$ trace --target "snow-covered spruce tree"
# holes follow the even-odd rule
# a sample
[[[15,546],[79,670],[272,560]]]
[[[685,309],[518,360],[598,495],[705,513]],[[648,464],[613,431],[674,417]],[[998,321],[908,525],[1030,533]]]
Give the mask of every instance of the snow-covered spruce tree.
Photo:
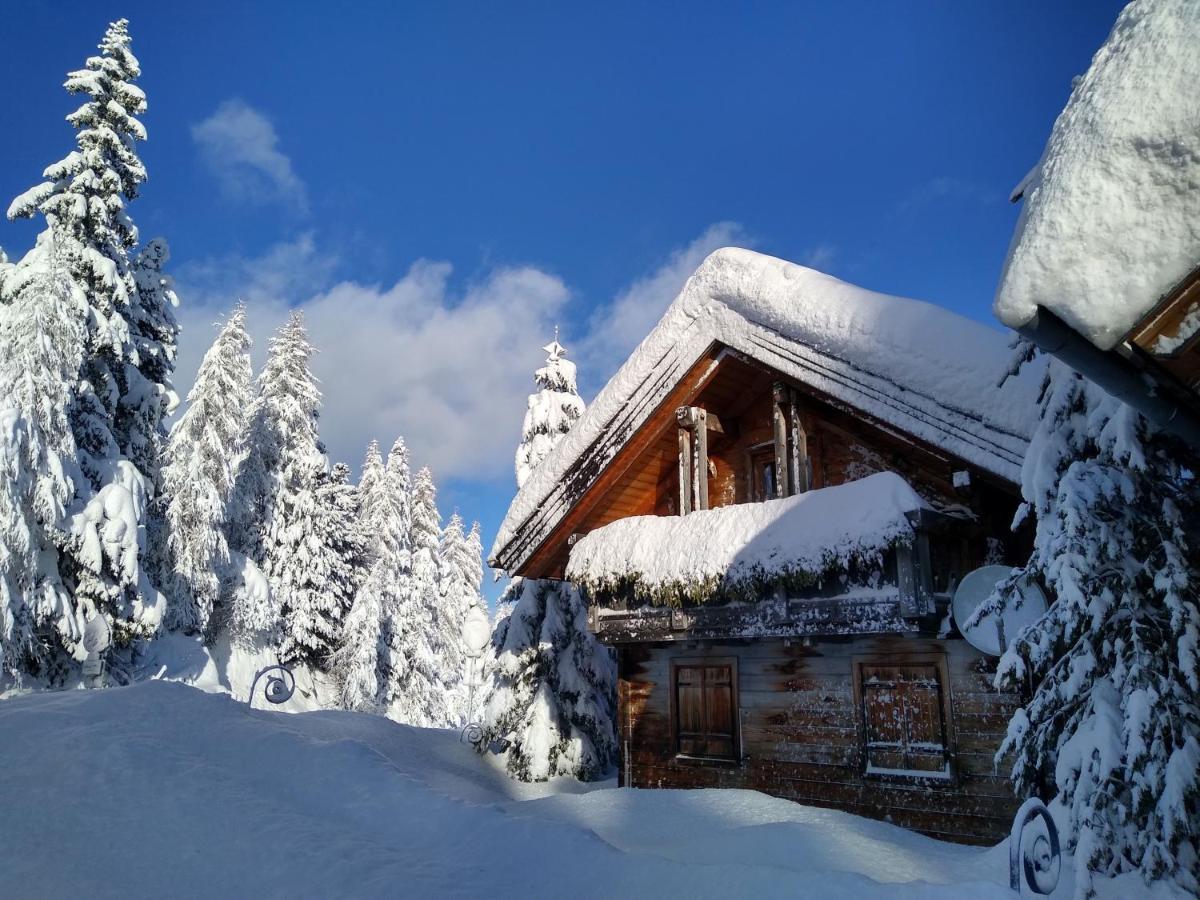
[[[167,448],[167,464],[162,469],[164,527],[170,583],[164,583],[169,599],[166,625],[180,630],[204,633],[208,631],[215,607],[222,601],[222,584],[232,579],[229,549],[226,536],[235,471],[245,441],[252,394],[250,352],[251,341],[245,329],[246,309],[239,303],[204,357],[188,399],[189,407],[170,432]]]
[[[362,574],[363,540],[359,529],[355,488],[349,482],[349,469],[338,463],[330,474],[320,474],[315,490],[305,489],[305,499],[310,495],[315,506],[309,519],[311,530],[300,539],[300,556],[308,562],[294,569],[292,591],[284,603],[286,618],[280,658],[286,662],[304,661],[323,669],[327,669],[341,637],[344,621]]]
[[[1051,364],[1044,388],[1039,426],[1027,454],[1023,472],[1024,509],[1037,517],[1035,549],[1023,574],[1043,581],[1054,598],[1047,615],[1015,639],[999,663],[997,686],[1013,689],[1030,681],[1034,689],[1031,701],[1015,714],[997,760],[1014,753],[1012,777],[1020,793],[1056,793],[1065,808],[1068,846],[1075,851],[1079,895],[1093,896],[1093,879],[1139,868],[1148,881],[1169,873],[1194,892],[1198,888],[1200,829],[1200,619],[1197,601],[1200,559],[1188,541],[1200,514],[1199,461],[1174,441],[1155,430],[1134,411],[1059,364]],[[1014,578],[992,602],[1015,603]]]
[[[515,464],[518,487],[522,486],[531,473],[550,452],[558,441],[584,413],[585,405],[577,390],[575,364],[565,358],[566,349],[557,341],[557,330],[555,339],[543,348],[548,354],[545,365],[536,370],[534,378],[539,390],[528,397],[528,406],[523,425],[521,442],[517,450]]]
[[[453,717],[456,723],[464,722],[477,710],[468,710],[468,682],[476,682],[474,701],[478,701],[481,693],[479,687],[480,676],[478,662],[468,660],[462,634],[468,610],[473,606],[483,606],[480,590],[482,569],[477,547],[472,544],[471,537],[478,537],[474,530],[471,536],[464,534],[462,518],[455,511],[442,534],[439,552],[439,584],[441,595],[440,609],[443,617],[443,635],[449,650],[440,657],[445,674],[444,679],[453,698]]]
[[[562,773],[589,780],[603,775],[616,759],[615,708],[615,666],[610,651],[598,643],[586,626],[586,608],[577,590],[567,582],[513,578],[501,599],[487,662],[492,669],[484,717],[484,749],[498,740],[507,740],[506,760],[509,773],[520,780],[542,780]],[[574,392],[575,367],[561,356],[565,352],[557,339],[545,348],[550,357],[534,378],[544,390],[530,397],[522,445],[516,457],[517,480],[521,484],[581,414],[584,406]]]
[[[499,739],[509,740],[505,763],[510,774],[522,781],[540,781],[558,775],[571,775],[584,780],[602,777],[614,763],[617,749],[615,723],[615,665],[608,650],[597,643],[586,627],[586,610],[578,591],[567,582],[516,578],[509,584],[507,602],[513,602],[512,613],[498,624],[492,638],[496,653],[496,666],[485,715],[485,745]]]
[[[396,439],[385,466],[376,440],[369,443],[358,487],[359,518],[362,524],[365,577],[356,593],[345,622],[342,639],[332,661],[332,670],[340,685],[345,708],[385,712],[395,697],[395,686],[405,666],[394,631],[394,619],[409,586],[411,557],[409,544],[411,533],[410,490],[407,449],[402,438]]]
[[[438,571],[438,548],[440,537],[440,516],[436,507],[436,492],[429,468],[421,468],[413,482],[410,503],[411,516],[408,542],[410,553],[409,577],[404,591],[398,592],[396,604],[389,619],[394,662],[392,673],[389,715],[404,723],[423,726],[443,726],[450,722],[451,712],[439,654],[442,649],[440,630]]]
[[[56,264],[51,236],[45,233],[17,268],[6,273],[7,306],[0,306],[0,671],[18,677],[28,674],[58,679],[70,657],[78,655],[83,617],[59,571],[59,553],[70,546],[69,520],[77,485],[86,481],[75,463],[75,443],[68,412],[82,358],[85,333],[81,312],[85,301],[64,270]]]
[[[235,482],[236,530],[238,548],[264,573],[271,588],[265,603],[261,594],[239,592],[232,606],[231,631],[243,643],[266,645],[281,637],[280,626],[296,612],[298,604],[308,604],[309,571],[317,562],[313,545],[308,542],[319,514],[315,494],[326,464],[323,449],[318,439],[317,424],[320,393],[308,364],[314,351],[308,339],[302,313],[296,310],[271,340],[268,360],[258,380],[258,394],[251,413],[245,455]]]
[[[163,452],[166,440],[164,420],[177,406],[178,398],[172,386],[172,379],[175,367],[178,327],[173,310],[178,304],[172,281],[161,269],[171,256],[164,238],[150,240],[133,261],[132,272],[137,291],[131,298],[127,316],[133,360],[124,370],[126,383],[118,404],[116,437],[123,452],[156,486],[160,486],[160,466],[165,464]]]
[[[138,467],[160,437],[142,434],[142,424],[157,430],[171,397],[169,385],[148,382],[139,372],[139,347],[129,322],[132,309],[140,303],[130,255],[138,234],[125,208],[147,176],[134,146],[147,135],[136,115],[145,110],[145,95],[132,82],[140,73],[123,19],[110,25],[100,45],[101,54],[87,59],[84,69],[68,74],[67,91],[90,98],[66,119],[77,129],[76,149],[44,172],[46,180],[14,200],[8,211],[10,218],[44,215],[57,262],[82,301],[80,320],[85,330],[80,370],[67,409],[83,479],[75,488],[76,509],[68,526],[73,539],[61,548],[59,563],[63,581],[78,601],[112,616],[118,643],[154,633],[158,625],[163,600],[140,566],[145,547],[144,521],[154,488],[154,474]],[[162,406],[144,422],[127,411],[148,410],[157,402]],[[162,357],[167,374],[173,359],[173,349],[164,345]],[[5,278],[8,293],[14,279]]]

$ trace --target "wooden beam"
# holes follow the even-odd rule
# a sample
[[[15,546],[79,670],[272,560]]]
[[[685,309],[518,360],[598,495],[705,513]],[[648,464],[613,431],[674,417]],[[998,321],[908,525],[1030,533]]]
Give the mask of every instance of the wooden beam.
[[[785,404],[788,390],[786,385],[778,382],[773,386],[773,416],[776,486],[776,498],[789,497],[788,437],[785,410]]]
[[[692,433],[691,429],[681,424],[678,429],[678,442],[679,452],[678,456],[679,476],[679,515],[686,515],[692,511],[692,461],[693,457],[692,444]]]
[[[797,393],[794,389],[789,389],[789,416],[791,427],[792,451],[791,455],[792,471],[792,485],[794,493],[803,493],[809,491],[811,484],[811,467],[808,449],[808,437],[800,416]]]
[[[705,510],[709,508],[709,497],[708,486],[709,474],[707,412],[702,408],[694,408],[696,419],[695,435],[694,470],[696,498],[696,509]]]

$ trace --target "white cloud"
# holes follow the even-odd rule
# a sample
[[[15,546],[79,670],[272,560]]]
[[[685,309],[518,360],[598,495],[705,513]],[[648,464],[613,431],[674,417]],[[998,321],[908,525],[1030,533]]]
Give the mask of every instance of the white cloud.
[[[222,103],[210,117],[192,126],[191,132],[203,161],[217,179],[223,195],[228,199],[240,202],[257,203],[280,201],[302,212],[307,211],[307,192],[304,184],[294,171],[290,158],[279,149],[279,138],[272,123],[264,115],[237,98]]]
[[[533,372],[545,357],[540,348],[563,317],[571,293],[559,277],[531,266],[498,268],[457,292],[450,287],[451,264],[420,259],[392,286],[333,280],[337,260],[308,234],[275,245],[259,258],[227,257],[188,264],[176,272],[182,304],[177,386],[183,393],[190,387],[201,358],[216,333],[213,323],[223,318],[239,299],[246,300],[256,372],[261,369],[270,336],[295,307],[303,308],[317,355],[312,362],[324,395],[320,430],[332,460],[359,465],[368,440],[376,437],[384,446],[403,433],[417,465],[430,464],[439,479],[512,480],[512,464]],[[588,399],[648,332],[707,254],[730,243],[746,243],[740,226],[720,222],[668,255],[660,267],[639,279],[591,315],[573,348]]]
[[[440,478],[509,478],[532,372],[542,359],[538,348],[569,297],[561,279],[532,267],[500,268],[456,295],[448,286],[450,264],[419,259],[397,283],[387,287],[349,281],[327,285],[332,260],[317,251],[310,237],[277,246],[259,260],[218,260],[181,270],[179,278],[183,308],[179,382],[186,390],[215,331],[212,326],[241,297],[247,301],[249,327],[255,343],[255,369],[260,369],[270,335],[296,305],[304,310],[311,339],[319,351],[312,364],[324,394],[320,431],[333,460],[357,466],[371,437],[388,446],[398,433],[405,436],[417,465],[429,464]]]
[[[831,266],[836,255],[836,248],[830,243],[823,242],[812,247],[801,254],[799,261],[801,265],[827,273],[830,266]]]
[[[594,388],[600,386],[609,378],[657,322],[691,275],[707,255],[719,248],[735,244],[746,245],[747,240],[740,225],[730,222],[721,222],[712,225],[687,245],[673,251],[659,268],[634,282],[611,302],[595,311],[588,321],[586,333],[577,347],[581,381]]]

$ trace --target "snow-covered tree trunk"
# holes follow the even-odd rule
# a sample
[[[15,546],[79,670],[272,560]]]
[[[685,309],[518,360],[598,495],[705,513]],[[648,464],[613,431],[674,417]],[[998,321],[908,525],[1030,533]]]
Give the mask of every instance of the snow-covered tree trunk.
[[[516,453],[515,465],[518,487],[522,486],[532,472],[550,452],[561,437],[566,434],[583,413],[585,405],[577,390],[575,364],[565,358],[566,349],[558,342],[556,334],[555,340],[543,348],[549,353],[545,365],[535,371],[535,382],[540,390],[528,397],[528,406],[523,425],[521,442]]]
[[[570,775],[586,781],[602,777],[616,761],[615,703],[616,668],[609,650],[598,643],[586,627],[586,610],[577,590],[567,582],[516,578],[509,585],[504,602],[512,603],[512,613],[497,624],[493,637],[497,663],[486,710],[484,747],[499,739],[507,740],[506,763],[510,775],[524,781],[540,781],[558,775]]]
[[[1013,755],[1012,777],[1020,793],[1055,793],[1065,808],[1068,846],[1075,851],[1079,895],[1092,896],[1093,878],[1139,868],[1148,880],[1170,872],[1189,890],[1198,890],[1200,827],[1200,613],[1200,560],[1190,543],[1200,512],[1200,492],[1195,475],[1200,463],[1191,452],[1150,427],[1138,414],[1059,364],[1052,363],[1044,390],[1040,424],[1027,454],[1023,474],[1024,510],[1037,516],[1035,550],[1021,577],[1037,578],[1051,590],[1054,599],[1045,617],[1016,637],[1001,660],[996,683],[1005,688],[1034,685],[1032,700],[1015,714],[997,760]],[[993,598],[993,608],[1017,601],[1017,576]]]
[[[173,428],[168,441],[167,464],[163,469],[163,498],[167,556],[172,582],[169,586],[168,626],[186,631],[207,632],[216,605],[221,602],[222,585],[232,579],[227,533],[234,475],[246,438],[251,392],[250,340],[245,328],[245,308],[239,304],[204,357],[188,399],[189,407]]]

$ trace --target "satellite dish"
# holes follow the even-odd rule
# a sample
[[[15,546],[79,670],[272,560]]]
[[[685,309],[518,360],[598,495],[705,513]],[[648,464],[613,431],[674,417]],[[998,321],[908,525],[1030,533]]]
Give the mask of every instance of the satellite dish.
[[[104,615],[97,614],[85,624],[82,639],[82,646],[89,656],[97,657],[111,646],[111,629]]]
[[[1027,626],[1037,621],[1049,609],[1045,595],[1035,583],[1026,579],[1017,586],[1022,600],[1019,607],[1008,606],[1000,616],[994,613],[986,615],[973,627],[964,627],[982,603],[986,601],[999,583],[1011,576],[1013,568],[1001,565],[990,565],[973,570],[964,577],[955,592],[952,605],[953,618],[964,638],[974,647],[984,653],[993,656],[1001,655],[1013,639]]]
[[[467,613],[464,623],[462,633],[464,644],[470,656],[475,657],[481,655],[491,638],[491,624],[486,613],[480,606],[472,606]]]

